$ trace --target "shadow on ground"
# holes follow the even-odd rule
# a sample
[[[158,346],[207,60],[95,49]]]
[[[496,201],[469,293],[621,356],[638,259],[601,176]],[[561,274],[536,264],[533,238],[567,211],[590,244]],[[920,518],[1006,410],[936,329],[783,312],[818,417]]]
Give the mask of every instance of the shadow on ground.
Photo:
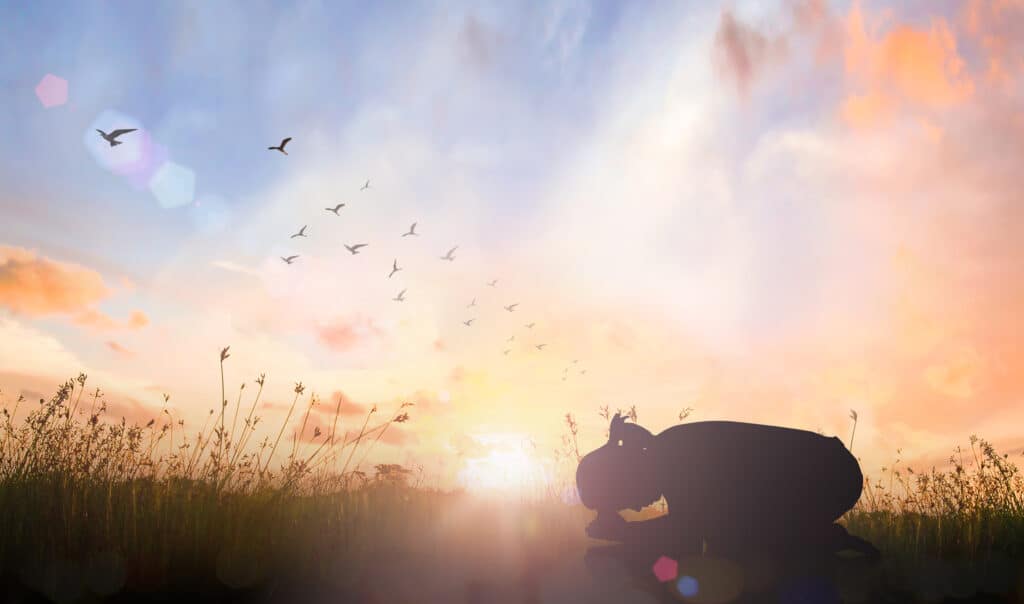
[[[753,554],[738,558],[682,552],[669,556],[655,550],[617,544],[591,546],[583,558],[592,581],[607,586],[629,584],[649,595],[649,602],[735,603],[739,604],[768,602],[792,604],[887,603],[929,602],[934,603],[988,603],[1021,602],[1021,562],[995,558],[987,564],[975,566],[936,561],[903,564],[882,558],[877,560],[859,555],[785,557]]]

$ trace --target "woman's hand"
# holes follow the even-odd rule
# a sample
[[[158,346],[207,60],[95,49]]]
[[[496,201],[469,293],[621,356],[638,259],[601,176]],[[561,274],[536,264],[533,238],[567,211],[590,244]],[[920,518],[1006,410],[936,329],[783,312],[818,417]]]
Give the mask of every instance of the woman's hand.
[[[586,533],[589,537],[594,538],[622,542],[626,541],[631,533],[629,523],[617,513],[613,512],[599,512],[597,518],[586,527]]]

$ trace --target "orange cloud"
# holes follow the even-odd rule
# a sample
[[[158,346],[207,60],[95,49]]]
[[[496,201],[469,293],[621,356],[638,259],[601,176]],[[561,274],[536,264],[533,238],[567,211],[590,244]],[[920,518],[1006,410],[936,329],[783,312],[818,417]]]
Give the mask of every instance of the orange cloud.
[[[141,311],[136,310],[131,313],[127,322],[127,327],[134,329],[139,329],[149,324],[149,319],[147,315]]]
[[[112,340],[106,342],[106,347],[118,355],[125,358],[131,358],[135,356],[133,352],[117,342]]]
[[[924,370],[924,377],[927,384],[935,391],[950,397],[961,399],[971,398],[979,394],[984,369],[983,360],[978,352],[972,348],[963,348],[950,357],[928,367]]]
[[[0,246],[0,306],[5,306],[15,313],[31,316],[40,316],[58,314],[70,315],[74,322],[83,326],[104,330],[122,327],[137,329],[149,324],[148,317],[140,311],[134,311],[124,325],[93,307],[112,293],[98,272],[76,264],[55,261],[23,248]]]
[[[1024,31],[1024,3],[1020,0],[970,0],[964,7],[960,17],[960,24],[965,35],[978,43],[983,50],[987,64],[985,78],[988,84],[1004,88],[1012,84],[1015,78],[1024,71],[1024,41],[1019,32]]]
[[[0,303],[16,313],[32,316],[52,314],[69,314],[79,312],[107,297],[110,292],[97,272],[75,264],[53,261],[26,249],[2,246],[0,250]]]
[[[957,40],[946,18],[934,17],[928,29],[918,29],[905,24],[897,26],[879,37],[869,32],[860,4],[855,2],[846,20],[845,73],[852,92],[842,106],[841,115],[853,126],[866,126],[882,122],[901,108],[912,110],[942,110],[961,104],[973,96],[974,83],[964,60],[959,54]]]

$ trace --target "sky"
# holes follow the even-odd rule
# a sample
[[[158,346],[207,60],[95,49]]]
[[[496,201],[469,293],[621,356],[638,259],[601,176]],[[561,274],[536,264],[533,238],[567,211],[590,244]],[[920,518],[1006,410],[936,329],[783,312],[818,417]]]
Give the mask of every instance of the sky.
[[[5,400],[44,397],[81,371],[107,394],[113,414],[144,422],[160,413],[165,392],[174,414],[196,429],[220,398],[220,350],[231,346],[224,368],[229,396],[264,373],[263,425],[281,425],[298,381],[320,399],[309,426],[327,425],[340,400],[344,429],[356,429],[374,404],[383,416],[412,401],[409,422],[391,427],[371,458],[380,462],[421,463],[444,484],[518,460],[527,441],[535,463],[561,445],[566,412],[579,422],[581,451],[600,446],[606,426],[599,407],[637,409],[639,423],[658,433],[693,408],[687,421],[732,420],[791,426],[849,439],[858,414],[853,450],[868,473],[899,458],[905,463],[938,464],[974,433],[1019,456],[1024,418],[1024,252],[1019,167],[1024,151],[1024,3],[1019,0],[907,1],[582,2],[156,2],[101,1],[88,3],[8,3],[0,7],[0,127],[7,134],[0,148],[0,389]],[[95,131],[136,127],[111,148]],[[288,137],[287,155],[266,149]],[[439,258],[457,245],[454,262]],[[355,256],[345,246],[369,244]]]

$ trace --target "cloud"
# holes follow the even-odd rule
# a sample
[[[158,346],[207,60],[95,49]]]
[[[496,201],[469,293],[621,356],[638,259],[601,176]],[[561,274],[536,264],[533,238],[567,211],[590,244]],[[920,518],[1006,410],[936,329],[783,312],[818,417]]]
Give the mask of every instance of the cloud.
[[[112,340],[109,340],[105,343],[108,348],[119,356],[123,358],[132,358],[136,355],[133,352],[117,342]]]
[[[126,322],[118,322],[93,306],[108,297],[111,293],[98,272],[76,264],[56,261],[22,248],[0,246],[0,305],[5,306],[15,313],[33,317],[51,315],[68,315],[76,324],[101,330],[109,330],[123,327],[138,329],[148,324],[148,318],[140,311],[134,311]]]
[[[476,439],[464,433],[459,433],[450,437],[449,443],[458,457],[472,458],[486,457],[494,447],[480,442]]]
[[[741,96],[746,96],[759,74],[767,65],[781,60],[787,55],[787,44],[784,36],[771,37],[747,25],[735,17],[731,9],[724,9],[721,13],[718,28],[714,39],[715,57],[723,74],[732,81]]]
[[[339,319],[320,325],[317,329],[317,337],[320,342],[335,352],[347,352],[369,342],[381,339],[386,334],[372,318],[362,315],[357,315],[348,319]]]
[[[303,413],[293,424],[292,433],[299,435],[299,441],[305,443],[320,444],[326,441],[330,435],[332,422],[314,413],[310,413],[306,418]],[[341,433],[336,434],[335,443],[339,440]],[[301,435],[297,433],[302,429]],[[304,430],[303,427],[303,421],[305,421]]]
[[[32,316],[52,314],[69,314],[81,311],[107,297],[110,292],[97,272],[75,264],[54,261],[22,248],[0,246],[0,303],[17,313]]]
[[[418,444],[419,439],[416,433],[403,428],[399,425],[393,424],[384,432],[381,438],[381,443],[397,446],[406,446]]]
[[[927,384],[935,391],[950,397],[961,399],[969,399],[978,395],[984,375],[984,361],[976,349],[966,347],[959,350],[948,358],[927,367],[923,376]]]
[[[369,407],[355,402],[347,395],[343,391],[337,390],[331,394],[327,401],[319,405],[315,410],[321,414],[332,416],[337,412],[342,416],[355,415],[364,415],[369,411]],[[338,406],[340,401],[340,407]]]
[[[1024,38],[1019,34],[1024,28],[1024,3],[1014,0],[969,0],[963,7],[959,24],[966,37],[976,42],[983,49],[985,66],[984,80],[990,85],[1007,90],[1024,70]]]
[[[211,262],[211,266],[228,271],[257,277],[262,276],[258,270],[233,262],[225,260],[216,260]]]
[[[148,325],[150,321],[147,315],[143,311],[135,310],[137,311],[132,311],[126,323],[127,327],[134,329],[140,329]]]
[[[481,21],[476,16],[469,14],[464,19],[458,34],[458,44],[463,60],[479,73],[484,72],[491,68],[495,61],[498,51],[502,44],[501,34]]]
[[[868,126],[883,122],[901,109],[913,111],[946,109],[962,104],[973,96],[975,86],[965,61],[959,53],[956,38],[947,20],[942,17],[933,17],[928,28],[916,28],[908,24],[899,24],[879,36],[872,35],[859,2],[855,2],[846,20],[846,38],[844,60],[849,96],[842,106],[842,114],[848,123],[857,126]]]

